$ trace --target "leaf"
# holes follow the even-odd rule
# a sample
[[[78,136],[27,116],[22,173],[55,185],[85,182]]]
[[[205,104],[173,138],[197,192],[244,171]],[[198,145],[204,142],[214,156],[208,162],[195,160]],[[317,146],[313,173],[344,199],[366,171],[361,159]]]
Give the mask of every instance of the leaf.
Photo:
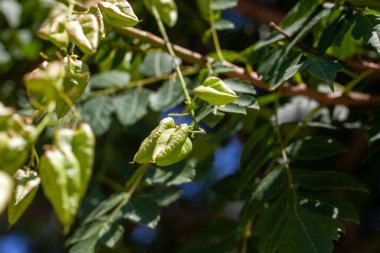
[[[92,238],[96,238],[98,241],[98,236],[99,232],[102,228],[106,222],[107,219],[103,217],[103,218],[99,219],[95,219],[88,222],[83,223],[65,243],[66,246],[76,245],[81,243],[87,241]]]
[[[112,115],[115,109],[114,106],[113,101],[110,97],[106,96],[100,96],[92,99],[86,102],[83,107],[83,115],[86,120],[91,126],[95,134],[95,135],[99,136],[103,134],[107,131],[110,126],[112,122]]]
[[[299,193],[298,196],[300,206],[305,209],[309,211],[330,217],[334,219],[340,219],[350,221],[359,224],[359,216],[357,212],[351,203],[346,202],[346,201],[335,196],[326,196],[318,194],[306,193]]]
[[[221,253],[232,252],[233,249],[239,245],[241,239],[242,233],[238,223],[234,221],[228,220],[218,220],[196,232],[189,242],[185,244],[183,248],[178,253]]]
[[[216,30],[224,30],[233,29],[235,27],[234,23],[231,22],[231,21],[223,19],[218,19],[220,20],[215,21],[214,25]]]
[[[171,56],[167,53],[159,51],[151,51],[149,52],[148,52],[143,61],[139,66],[139,71],[146,76],[162,76],[160,75],[171,73],[174,69],[173,61],[172,60]]]
[[[186,163],[180,163],[173,166],[167,169],[163,169],[157,168],[145,179],[148,184],[163,184],[167,186],[178,185],[191,182],[194,178],[196,174],[195,167],[195,161],[191,160]]]
[[[251,83],[237,79],[227,79],[223,81],[225,82],[225,84],[231,88],[234,91],[238,93],[253,95],[255,95],[257,94],[255,89],[253,85]]]
[[[238,0],[212,0],[210,6],[211,9],[216,10],[223,10],[235,7],[236,5],[237,7]]]
[[[151,93],[149,90],[141,88],[136,88],[134,89],[130,89],[123,92],[113,98],[113,102],[116,110],[116,114],[118,118],[122,125],[126,126],[135,124],[139,120],[146,115],[149,101],[149,97]]]
[[[128,84],[130,80],[130,74],[126,72],[117,70],[112,70],[110,71],[104,72],[97,74],[91,76],[89,84],[92,89],[100,89],[104,88],[117,87],[124,86]]]
[[[78,243],[74,245],[70,248],[69,253],[96,253],[98,250],[99,244],[97,235],[95,235],[91,237]]]
[[[121,210],[123,217],[124,218],[137,223],[146,225],[152,228],[156,227],[160,218],[160,209],[155,201],[150,197],[133,197]]]
[[[290,144],[286,149],[287,153],[292,157],[299,160],[307,160],[318,159],[335,155],[346,151],[345,146],[336,140],[330,138],[319,136],[309,136],[301,140],[298,140]]]
[[[278,193],[284,189],[286,184],[286,180],[284,180],[283,173],[284,170],[283,167],[278,167],[270,172],[262,179],[255,188],[248,200],[246,201],[242,211],[240,215],[240,220],[242,224],[246,224],[263,208],[265,203]]]
[[[99,203],[95,209],[88,215],[83,223],[87,223],[92,221],[98,219],[110,211],[114,208],[124,199],[125,195],[124,193],[115,193],[108,198]]]
[[[2,214],[4,210],[5,210],[12,195],[13,190],[13,186],[14,184],[12,179],[9,175],[4,172],[0,170],[0,196],[2,196],[0,199],[0,214]]]
[[[123,238],[124,232],[125,231],[123,227],[118,223],[120,222],[114,222],[111,224],[107,224],[103,226],[99,233],[99,237],[102,243],[105,245],[109,248],[115,248],[118,244]]]
[[[358,40],[361,39],[375,48],[378,53],[380,53],[380,16],[378,15],[367,14],[363,15],[364,14],[358,14],[353,17],[351,21],[354,23],[351,33],[354,38]]]
[[[333,92],[334,90],[333,86],[333,82],[335,79],[337,74],[341,69],[342,68],[341,64],[336,61],[330,61],[317,57],[309,57],[303,64],[308,72],[310,74],[326,82],[330,87]]]
[[[157,203],[160,207],[164,207],[169,205],[177,200],[181,197],[181,190],[178,188],[159,188],[152,193],[152,197]]]
[[[313,190],[334,189],[343,189],[362,192],[367,193],[369,192],[368,188],[359,180],[347,174],[334,171],[324,171],[302,170],[293,170],[292,173],[294,181],[300,186],[304,188]]]
[[[239,105],[235,103],[236,101],[233,103],[221,106],[218,106],[218,111],[228,113],[232,113],[246,115],[246,108]]]
[[[26,210],[29,206],[33,200],[38,190],[41,181],[36,172],[34,171],[26,171],[21,169],[16,172],[14,177],[16,186],[15,185],[15,190],[13,194],[9,203],[8,212],[8,222],[10,226],[16,223]]]
[[[170,80],[164,82],[163,84],[157,92],[153,93],[149,96],[149,100],[150,106],[154,111],[161,111],[170,109],[184,101],[184,96],[181,85],[180,81],[178,79],[172,80],[174,79],[168,79]],[[187,83],[191,80],[187,79],[186,79],[186,83]]]
[[[272,205],[269,209],[265,211],[264,216],[256,226],[260,236],[259,253],[277,252],[284,253],[307,252],[320,253],[331,253],[333,249],[333,244],[332,240],[338,240],[339,234],[343,227],[338,221],[331,218],[307,211],[297,205],[292,203],[292,192],[290,190],[284,192],[280,199]]]

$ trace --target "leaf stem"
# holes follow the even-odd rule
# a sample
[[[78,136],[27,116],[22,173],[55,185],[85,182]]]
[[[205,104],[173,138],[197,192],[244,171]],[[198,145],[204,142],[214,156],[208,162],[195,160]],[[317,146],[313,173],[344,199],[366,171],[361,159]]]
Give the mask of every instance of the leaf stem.
[[[50,122],[52,117],[53,111],[55,108],[55,104],[56,103],[52,102],[48,105],[47,109],[46,114],[39,124],[37,125],[36,130],[33,137],[33,141],[35,142]]]
[[[191,114],[194,122],[195,117],[195,113],[192,106],[192,101],[187,89],[187,86],[185,81],[180,67],[176,59],[177,57],[173,49],[172,45],[170,41],[164,25],[155,5],[153,3],[152,5],[152,11],[155,18],[157,22],[158,27],[162,35],[165,42],[165,44],[170,55],[171,55],[172,59],[174,65],[184,93],[186,99],[186,103],[189,108]]]
[[[215,49],[216,52],[219,59],[220,60],[224,61],[225,60],[223,55],[219,40],[215,26],[215,14],[211,7],[212,6],[209,6],[209,15],[210,25],[210,29],[212,36]],[[210,1],[210,5],[211,5],[212,0]]]

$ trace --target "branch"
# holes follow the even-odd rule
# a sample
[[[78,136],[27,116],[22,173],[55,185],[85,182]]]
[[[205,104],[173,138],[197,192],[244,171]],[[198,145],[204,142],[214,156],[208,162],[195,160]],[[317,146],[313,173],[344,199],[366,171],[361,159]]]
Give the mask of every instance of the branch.
[[[354,92],[350,92],[346,94],[338,92],[327,94],[318,91],[309,87],[305,84],[301,84],[294,86],[288,83],[284,83],[279,89],[282,95],[287,96],[303,95],[316,100],[325,105],[331,105],[342,104],[352,106],[367,106],[380,104],[380,96],[373,96],[369,94]],[[227,67],[233,68],[235,70],[224,74],[227,75],[226,76],[248,81],[258,88],[265,90],[269,90],[269,85],[261,80],[259,74],[253,71],[248,73],[245,69],[228,62],[222,62]],[[152,46],[166,50],[165,41],[161,38],[149,32],[133,28],[115,28],[115,30],[121,34],[134,38],[141,40],[139,41],[150,43]],[[173,45],[173,49],[178,57],[189,63],[195,64],[201,67],[205,66],[209,62],[215,61],[212,57],[207,57],[177,45]]]

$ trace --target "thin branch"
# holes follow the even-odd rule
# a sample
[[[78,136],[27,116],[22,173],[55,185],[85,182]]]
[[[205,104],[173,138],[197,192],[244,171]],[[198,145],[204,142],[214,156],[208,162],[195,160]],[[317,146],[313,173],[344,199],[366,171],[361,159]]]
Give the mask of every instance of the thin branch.
[[[331,105],[342,104],[352,106],[367,106],[380,104],[380,96],[354,92],[350,92],[346,94],[338,92],[331,94],[325,94],[309,87],[305,84],[301,84],[293,86],[288,83],[284,83],[279,89],[279,90],[283,96],[289,96],[302,95],[316,100],[325,105]],[[233,71],[224,74],[228,76],[248,81],[258,88],[265,90],[269,90],[269,85],[261,80],[260,76],[255,71],[247,72],[245,69],[228,62],[223,62],[224,65],[233,69]],[[116,31],[124,35],[141,40],[141,41],[150,43],[152,46],[166,50],[165,40],[151,33],[134,28],[117,28]],[[176,55],[185,61],[189,63],[195,64],[201,67],[206,66],[207,63],[215,60],[210,57],[205,57],[198,53],[177,45],[172,45]]]

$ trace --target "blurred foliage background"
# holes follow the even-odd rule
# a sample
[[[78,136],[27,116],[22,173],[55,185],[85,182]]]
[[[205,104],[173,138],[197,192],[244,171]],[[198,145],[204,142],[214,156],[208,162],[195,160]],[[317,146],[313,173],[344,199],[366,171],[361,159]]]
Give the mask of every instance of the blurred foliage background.
[[[194,182],[181,184],[182,197],[164,209],[159,226],[155,229],[129,223],[125,224],[126,231],[123,243],[115,250],[104,249],[100,252],[166,252],[177,252],[181,245],[193,235],[202,225],[215,217],[224,217],[232,220],[236,219],[243,204],[228,198],[228,177],[238,171],[240,154],[250,128],[258,121],[263,120],[270,114],[265,109],[257,113],[249,112],[244,124],[236,125],[241,116],[230,116],[224,120],[221,128],[226,130],[224,135],[212,136],[218,138],[217,144],[209,144],[207,137],[198,139],[194,152],[203,153],[202,145],[215,145],[211,153],[205,154],[206,162],[197,167],[197,174]],[[348,108],[344,106],[323,109],[314,121],[331,123],[345,128],[334,136],[346,144],[348,151],[341,156],[314,162],[314,167],[335,168],[341,171],[355,175],[368,185],[371,191],[370,195],[360,195],[338,192],[354,203],[360,214],[361,225],[346,223],[346,232],[338,243],[335,252],[354,253],[371,253],[380,252],[380,145],[373,147],[368,153],[366,126],[370,125],[377,126],[380,121],[374,117],[370,118],[369,108]],[[0,100],[6,105],[24,109],[27,105],[22,79],[24,74],[37,66],[42,60],[39,51],[44,51],[46,55],[55,53],[50,43],[43,41],[36,36],[37,29],[52,7],[56,2],[52,0],[0,0]],[[83,217],[103,199],[110,195],[118,185],[124,183],[133,170],[129,167],[125,168],[141,141],[164,115],[158,112],[149,111],[143,119],[133,126],[125,127],[114,119],[109,131],[98,139],[94,181],[78,215]],[[40,190],[37,198],[25,215],[12,229],[8,230],[5,217],[0,217],[0,253],[57,253],[66,252],[62,231],[49,204]],[[238,7],[223,12],[223,17],[235,24],[235,29],[219,32],[222,48],[235,51],[243,50],[270,33],[269,22],[279,23],[287,12],[298,1],[292,0],[240,0]],[[213,50],[211,42],[202,38],[204,31],[208,29],[208,23],[200,16],[195,0],[178,0],[179,14],[178,24],[168,32],[172,42],[206,55]],[[113,69],[127,71],[133,80],[138,80],[142,74],[136,70],[137,63],[142,61],[144,54],[144,45],[117,43],[121,40],[132,42],[130,38],[111,33],[112,41],[101,46],[106,54],[90,63],[91,73]],[[302,97],[286,99],[279,112],[281,123],[289,123],[289,130],[295,125],[291,123],[302,118],[317,103]],[[143,20],[137,27],[158,34],[155,21],[146,11],[141,0],[130,1],[137,15]],[[362,88],[368,92],[379,91],[379,75],[373,75]],[[133,55],[133,65],[127,51],[138,46],[142,49],[141,55]],[[180,105],[169,110],[176,113],[182,109]],[[343,50],[348,54],[354,54],[349,47]],[[338,80],[344,81],[346,76],[338,76]],[[317,134],[316,130],[310,129],[308,133]],[[258,64],[254,58],[252,65]]]

